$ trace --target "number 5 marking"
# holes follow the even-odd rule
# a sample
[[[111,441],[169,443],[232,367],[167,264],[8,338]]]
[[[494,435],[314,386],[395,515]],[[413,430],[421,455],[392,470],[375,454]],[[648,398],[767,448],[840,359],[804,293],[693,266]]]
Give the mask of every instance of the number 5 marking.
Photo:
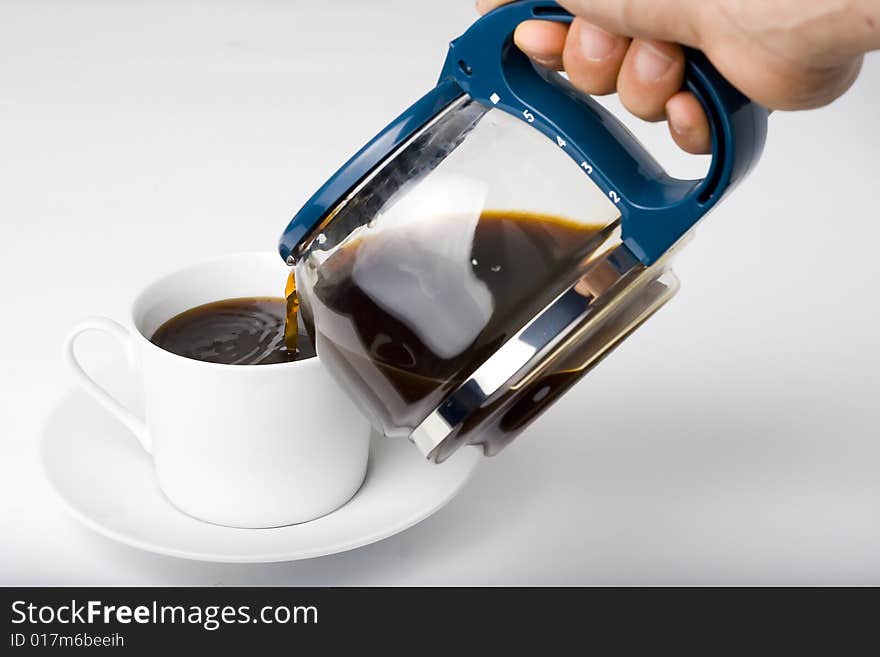
[[[527,108],[523,113],[524,118],[525,118],[528,123],[533,123],[535,119],[534,115]]]

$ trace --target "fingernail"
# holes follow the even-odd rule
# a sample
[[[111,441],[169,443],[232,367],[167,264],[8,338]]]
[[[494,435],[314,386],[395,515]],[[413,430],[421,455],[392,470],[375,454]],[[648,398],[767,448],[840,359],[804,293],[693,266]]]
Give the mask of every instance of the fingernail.
[[[606,59],[614,53],[616,41],[613,35],[599,28],[587,23],[581,24],[580,39],[580,45],[583,55],[589,60],[598,62]]]
[[[672,115],[667,117],[670,127],[674,133],[679,135],[684,136],[690,131],[690,128],[686,125],[680,122],[680,120],[674,115]]]
[[[558,58],[551,57],[547,57],[536,55],[530,55],[531,59],[538,64],[546,68],[556,68],[559,64]]]
[[[680,137],[689,138],[694,131],[694,126],[684,122],[678,112],[670,112],[667,107],[666,117],[672,132]]]
[[[644,82],[654,82],[662,78],[669,70],[673,63],[673,59],[650,44],[646,43],[641,43],[636,54],[634,67],[637,77]]]

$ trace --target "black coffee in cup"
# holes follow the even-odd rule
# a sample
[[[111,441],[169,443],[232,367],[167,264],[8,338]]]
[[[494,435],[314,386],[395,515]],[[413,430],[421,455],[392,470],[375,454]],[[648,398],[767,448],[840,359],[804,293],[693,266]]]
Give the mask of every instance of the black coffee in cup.
[[[181,356],[207,362],[238,365],[256,365],[282,363],[315,357],[313,342],[297,328],[297,316],[294,308],[291,314],[292,330],[285,330],[288,323],[288,300],[278,297],[250,297],[222,300],[202,305],[186,311],[168,320],[153,334],[151,341],[159,347]]]

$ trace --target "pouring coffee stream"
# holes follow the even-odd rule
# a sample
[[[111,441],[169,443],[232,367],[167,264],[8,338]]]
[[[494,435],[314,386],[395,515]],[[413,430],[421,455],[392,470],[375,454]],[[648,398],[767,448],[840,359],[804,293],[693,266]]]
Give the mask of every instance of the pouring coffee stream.
[[[289,352],[294,353],[298,352],[299,334],[299,324],[301,320],[299,314],[299,298],[296,287],[296,282],[295,273],[292,269],[288,276],[285,288],[286,310],[286,315],[284,337],[286,347]]]
[[[572,17],[554,2],[530,0],[505,5],[484,16],[452,44],[437,86],[394,121],[328,180],[294,217],[281,239],[280,254],[293,268],[288,286],[288,345],[308,334],[324,364],[376,427],[388,437],[409,437],[428,458],[440,462],[464,444],[482,445],[486,455],[498,452],[675,294],[679,283],[670,269],[672,257],[697,223],[742,179],[762,152],[768,112],[733,89],[698,51],[687,50],[686,87],[701,100],[711,121],[714,156],[705,180],[678,180],[668,175],[614,117],[559,76],[536,68],[511,42],[517,24],[535,17],[569,23]]]

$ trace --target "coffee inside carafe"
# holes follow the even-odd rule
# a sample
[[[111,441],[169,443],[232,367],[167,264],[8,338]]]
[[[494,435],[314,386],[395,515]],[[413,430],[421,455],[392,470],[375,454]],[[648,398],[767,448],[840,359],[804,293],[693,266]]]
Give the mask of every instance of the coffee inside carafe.
[[[351,241],[333,252],[319,267],[310,299],[315,318],[314,334],[322,360],[361,395],[371,397],[373,407],[383,409],[378,426],[415,427],[423,418],[426,408],[437,404],[471,372],[469,364],[483,361],[503,344],[545,304],[568,285],[582,258],[593,250],[603,226],[579,223],[559,217],[515,211],[483,211],[479,216],[465,259],[431,247],[432,240],[409,239],[411,233],[404,230],[398,235],[371,234]],[[434,226],[434,230],[456,231],[456,224]]]

